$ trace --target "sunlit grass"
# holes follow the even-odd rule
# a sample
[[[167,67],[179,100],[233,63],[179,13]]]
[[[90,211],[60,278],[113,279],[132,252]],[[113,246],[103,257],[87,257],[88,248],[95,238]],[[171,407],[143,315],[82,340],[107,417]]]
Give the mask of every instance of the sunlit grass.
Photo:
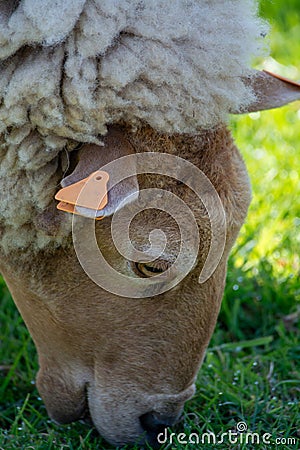
[[[235,264],[240,267],[245,264],[245,268],[255,267],[262,258],[267,258],[274,268],[274,275],[285,276],[299,273],[299,259],[300,241],[299,237],[300,211],[299,195],[300,191],[300,162],[299,153],[300,131],[300,115],[297,110],[299,104],[292,107],[286,107],[276,111],[259,113],[259,117],[253,115],[236,120],[234,124],[234,132],[238,146],[241,148],[246,161],[253,188],[253,200],[249,212],[248,218],[238,240],[240,246],[247,242],[247,252],[237,254]]]

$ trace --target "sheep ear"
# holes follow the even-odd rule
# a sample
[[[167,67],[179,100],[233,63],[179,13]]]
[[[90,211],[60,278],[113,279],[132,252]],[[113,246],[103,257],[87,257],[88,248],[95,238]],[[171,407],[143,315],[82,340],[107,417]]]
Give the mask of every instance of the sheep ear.
[[[244,113],[253,112],[275,108],[282,106],[286,104],[300,99],[300,83],[298,83],[267,71],[257,71],[255,75],[249,79],[244,80],[246,84],[251,86],[256,96],[256,100],[251,104],[237,113]]]
[[[123,131],[120,127],[111,127],[104,139],[104,146],[92,144],[87,144],[83,145],[79,152],[79,161],[73,172],[61,181],[61,186],[64,188],[84,179],[94,172],[100,169],[107,164],[121,157],[135,153],[131,145],[126,138]],[[122,202],[122,206],[135,200],[138,196],[139,187],[136,175],[126,178],[115,185],[114,179],[120,174],[114,173],[114,170],[118,170],[118,165],[112,165],[109,170],[108,193],[108,202],[106,206],[97,212],[96,217],[103,217],[112,215],[118,209]],[[94,211],[81,207],[75,209],[82,215],[94,217]],[[136,173],[135,166],[129,169],[131,173]],[[128,164],[134,164],[134,160],[129,160]]]

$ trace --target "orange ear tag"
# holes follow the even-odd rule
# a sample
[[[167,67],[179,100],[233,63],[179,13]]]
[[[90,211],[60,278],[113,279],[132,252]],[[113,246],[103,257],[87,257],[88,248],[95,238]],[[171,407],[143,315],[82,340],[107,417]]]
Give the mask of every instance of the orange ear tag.
[[[101,170],[94,172],[88,177],[77,182],[58,191],[54,198],[60,202],[57,206],[57,209],[67,212],[80,215],[85,215],[75,209],[77,206],[97,211],[102,210],[108,202],[107,195],[107,183],[109,179],[108,173]],[[104,217],[95,217],[96,220],[100,220]]]

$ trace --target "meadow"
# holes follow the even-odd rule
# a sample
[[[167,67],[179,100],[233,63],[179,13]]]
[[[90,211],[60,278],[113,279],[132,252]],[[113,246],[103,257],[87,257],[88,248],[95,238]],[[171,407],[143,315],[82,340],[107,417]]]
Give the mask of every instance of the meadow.
[[[198,379],[196,396],[186,405],[182,431],[188,435],[193,432],[200,434],[211,432],[218,436],[229,431],[233,433],[243,424],[249,431],[260,436],[261,443],[230,442],[226,438],[222,444],[183,444],[175,440],[161,448],[178,449],[279,449],[300,449],[300,346],[299,341],[300,293],[300,151],[300,101],[284,108],[233,118],[230,126],[247,165],[253,189],[253,199],[247,220],[230,257],[227,284],[219,320]],[[35,449],[39,450],[66,449],[75,450],[93,449],[104,450],[113,449],[95,431],[80,423],[60,427],[50,421],[35,386],[34,380],[37,369],[37,357],[32,341],[3,281],[0,282],[0,449]],[[300,4],[298,0],[263,0],[261,4],[261,13],[271,21],[271,57],[256,62],[259,66],[300,81]],[[267,443],[262,441],[263,434],[268,434]]]

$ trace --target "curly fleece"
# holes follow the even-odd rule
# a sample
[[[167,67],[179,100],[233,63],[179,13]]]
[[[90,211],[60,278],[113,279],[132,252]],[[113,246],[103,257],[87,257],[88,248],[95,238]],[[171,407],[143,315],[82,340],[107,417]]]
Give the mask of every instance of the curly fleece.
[[[0,179],[4,187],[1,195],[0,214],[6,229],[6,242],[10,241],[7,225],[13,230],[30,223],[33,213],[44,210],[49,204],[59,180],[58,157],[69,139],[81,142],[99,142],[108,124],[125,123],[135,128],[144,122],[162,133],[184,133],[195,134],[225,122],[230,111],[237,111],[253,101],[254,95],[250,88],[244,85],[241,76],[251,76],[250,59],[262,52],[260,36],[265,33],[265,26],[257,17],[255,0],[175,0],[168,2],[161,0],[17,0],[0,2]],[[27,246],[34,238],[24,233],[15,240],[15,246]],[[38,246],[47,245],[43,236]]]

